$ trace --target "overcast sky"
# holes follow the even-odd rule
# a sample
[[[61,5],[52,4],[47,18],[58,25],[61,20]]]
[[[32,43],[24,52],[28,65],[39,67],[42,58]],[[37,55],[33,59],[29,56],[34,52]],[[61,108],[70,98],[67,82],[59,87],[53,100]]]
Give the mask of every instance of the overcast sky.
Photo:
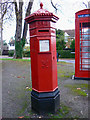
[[[85,9],[86,9],[86,7],[83,3],[83,2],[87,5],[88,5],[88,1],[90,1],[90,0],[52,0],[54,4],[58,4],[57,5],[58,10],[56,14],[55,10],[50,3],[50,0],[34,0],[33,6],[32,9],[32,13],[38,10],[39,8],[40,10],[40,2],[43,2],[43,9],[47,9],[49,11],[54,13],[55,15],[59,17],[59,19],[57,23],[56,24],[56,28],[59,29],[63,30],[70,29],[75,29],[75,13],[80,10]],[[7,41],[8,43],[10,39],[10,38],[14,36],[15,36],[15,24],[16,26],[15,20],[9,23],[4,24],[3,37],[3,39]],[[28,0],[24,0],[25,4],[27,4]],[[23,16],[24,18],[24,13]],[[29,37],[29,34],[28,35]]]

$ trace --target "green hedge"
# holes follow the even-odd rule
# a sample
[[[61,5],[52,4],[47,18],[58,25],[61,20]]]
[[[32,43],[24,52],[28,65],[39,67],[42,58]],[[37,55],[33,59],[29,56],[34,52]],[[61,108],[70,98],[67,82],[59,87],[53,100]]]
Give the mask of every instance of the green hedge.
[[[60,53],[59,54],[59,57],[62,58],[75,58],[75,53],[73,54],[72,55],[71,50],[61,50],[56,52]],[[23,51],[23,57],[30,57],[30,51]],[[14,51],[9,51],[9,57],[12,57],[14,53]]]
[[[72,54],[71,52],[71,58],[75,58],[75,53]]]
[[[23,51],[23,57],[30,57],[30,51]]]
[[[23,57],[30,57],[30,51],[23,51]],[[9,53],[9,57],[13,57],[14,53],[15,52],[10,50]]]
[[[9,52],[8,50],[9,56],[9,57],[13,57],[14,53],[13,49],[12,51],[11,49]]]
[[[62,58],[75,58],[75,54],[73,54],[72,55],[71,50],[61,50],[56,52],[60,53],[59,54],[59,57]]]

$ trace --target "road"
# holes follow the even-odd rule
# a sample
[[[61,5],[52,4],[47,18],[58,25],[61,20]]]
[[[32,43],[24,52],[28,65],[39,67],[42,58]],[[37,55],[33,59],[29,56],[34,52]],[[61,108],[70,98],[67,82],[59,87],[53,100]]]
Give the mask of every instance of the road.
[[[69,63],[75,63],[75,60],[69,59],[59,59],[59,61],[61,61]]]

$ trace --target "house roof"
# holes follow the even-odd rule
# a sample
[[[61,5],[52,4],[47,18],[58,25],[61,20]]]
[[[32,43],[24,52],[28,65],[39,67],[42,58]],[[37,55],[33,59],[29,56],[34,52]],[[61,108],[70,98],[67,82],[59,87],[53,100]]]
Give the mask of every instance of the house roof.
[[[71,37],[75,37],[75,30],[73,29],[71,30],[62,30],[65,32]]]

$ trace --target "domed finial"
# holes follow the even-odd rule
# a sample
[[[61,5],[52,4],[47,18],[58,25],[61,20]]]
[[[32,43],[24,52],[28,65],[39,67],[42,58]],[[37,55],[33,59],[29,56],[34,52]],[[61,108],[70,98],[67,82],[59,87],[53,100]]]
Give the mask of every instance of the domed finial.
[[[43,3],[41,1],[40,6],[40,8],[43,9]]]

